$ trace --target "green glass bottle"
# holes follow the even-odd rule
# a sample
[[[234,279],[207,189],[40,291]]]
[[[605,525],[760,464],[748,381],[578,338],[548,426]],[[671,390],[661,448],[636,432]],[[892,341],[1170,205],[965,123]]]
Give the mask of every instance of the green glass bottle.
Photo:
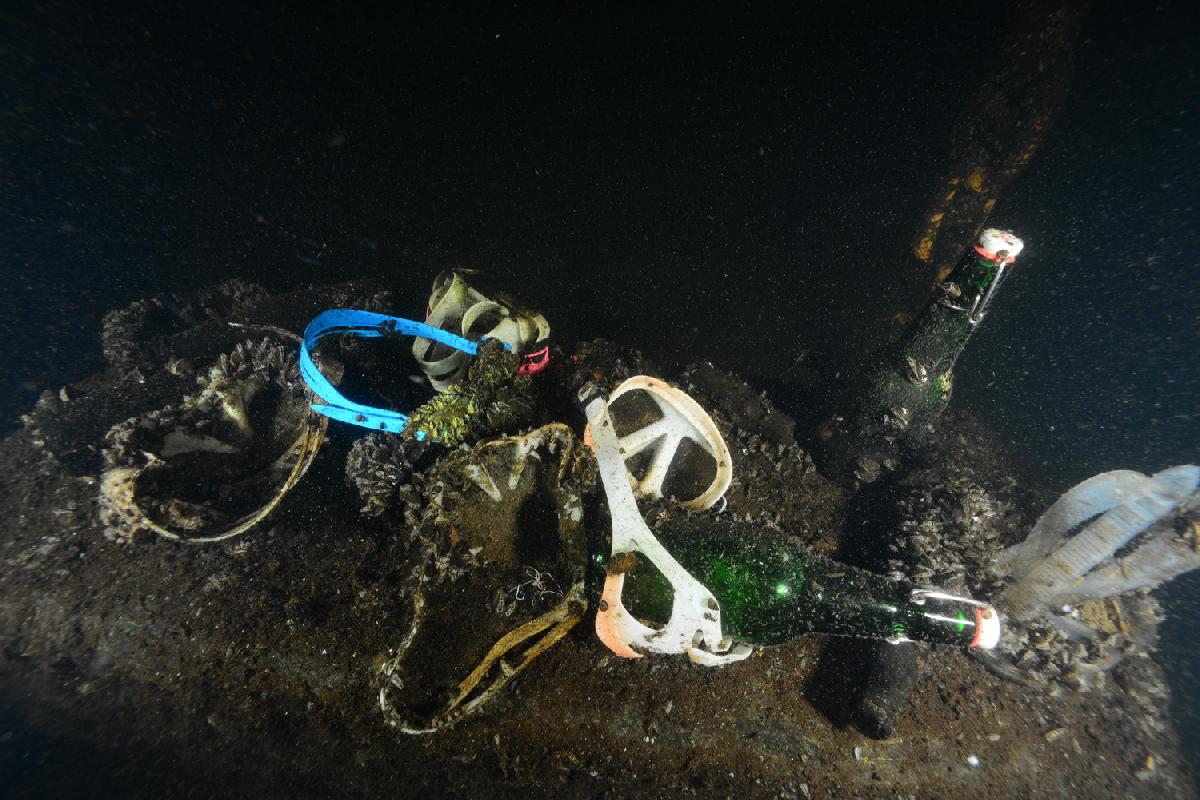
[[[966,252],[936,290],[935,295],[894,346],[887,350],[856,393],[851,412],[833,417],[818,433],[822,469],[833,477],[844,478],[852,475],[863,482],[874,482],[882,468],[894,466],[901,445],[918,442],[945,408],[951,395],[953,368],[969,339],[986,314],[1011,266],[1024,246],[1021,240],[1007,232],[989,228],[982,233],[977,244]]]
[[[722,629],[729,636],[753,644],[778,644],[811,632],[885,640],[895,643],[912,640],[971,647],[995,647],[1001,625],[994,608],[969,599],[920,588],[830,560],[786,541],[780,536],[745,525],[698,519],[659,524],[653,533],[677,561],[715,596],[720,606]],[[635,618],[663,624],[671,615],[673,594],[670,584],[647,560],[635,558],[614,558],[607,568],[625,569],[623,604]]]

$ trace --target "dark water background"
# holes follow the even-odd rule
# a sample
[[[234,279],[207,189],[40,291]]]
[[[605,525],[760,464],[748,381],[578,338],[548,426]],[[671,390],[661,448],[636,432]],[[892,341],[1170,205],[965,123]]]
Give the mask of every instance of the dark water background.
[[[277,291],[364,276],[386,279],[416,316],[437,270],[454,264],[476,267],[547,313],[561,341],[600,335],[638,345],[664,361],[709,358],[766,386],[792,410],[807,403],[787,372],[805,350],[817,368],[854,370],[873,348],[897,332],[891,314],[912,310],[932,276],[913,271],[905,255],[932,186],[947,173],[951,128],[970,91],[992,71],[1007,19],[999,7],[969,2],[846,9],[833,2],[777,13],[748,5],[713,13],[678,7],[617,13],[599,4],[498,7],[491,12],[246,9],[184,3],[120,12],[70,4],[7,5],[0,13],[0,335],[0,429],[7,431],[40,393],[100,368],[99,323],[103,312],[147,294],[241,277]],[[1188,4],[1095,5],[1085,18],[1075,81],[1049,138],[997,206],[991,221],[1027,238],[1027,254],[958,369],[955,401],[986,414],[1048,498],[1089,475],[1116,467],[1151,471],[1200,459],[1200,206],[1200,66]],[[1200,702],[1192,691],[1200,665],[1200,576],[1192,575],[1169,589],[1163,651],[1176,689],[1177,715],[1196,756]]]

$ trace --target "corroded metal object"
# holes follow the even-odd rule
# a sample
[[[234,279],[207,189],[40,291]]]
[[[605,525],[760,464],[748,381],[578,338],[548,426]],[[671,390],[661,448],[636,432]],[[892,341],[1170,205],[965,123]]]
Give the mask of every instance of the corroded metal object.
[[[1031,160],[1055,122],[1069,89],[1086,4],[1051,4],[1032,2],[1011,5],[1006,11],[1006,32],[989,56],[991,66],[963,106],[950,132],[946,174],[933,188],[911,248],[918,263],[934,266],[941,280],[953,268],[962,242],[979,235],[1007,188]]]

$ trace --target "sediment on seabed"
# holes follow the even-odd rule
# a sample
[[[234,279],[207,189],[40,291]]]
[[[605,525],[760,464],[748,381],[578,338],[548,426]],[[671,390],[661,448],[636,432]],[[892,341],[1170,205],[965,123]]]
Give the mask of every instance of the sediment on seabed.
[[[379,669],[408,629],[423,518],[434,488],[417,479],[427,462],[407,463],[387,480],[358,481],[395,512],[360,514],[364,499],[346,483],[347,456],[361,431],[334,427],[306,477],[267,520],[240,538],[201,547],[152,538],[131,545],[105,538],[96,508],[104,433],[116,423],[161,407],[194,390],[195,371],[248,336],[212,319],[152,341],[121,342],[115,323],[108,337],[122,346],[110,370],[43,398],[22,429],[0,444],[0,526],[0,768],[13,795],[236,796],[274,797],[461,793],[465,796],[654,797],[669,795],[775,797],[1155,797],[1188,795],[1192,787],[1167,713],[1168,693],[1150,647],[1126,655],[1102,686],[1079,692],[1057,679],[1055,642],[1029,643],[1048,680],[1028,686],[999,679],[960,651],[920,649],[917,685],[891,740],[870,740],[848,723],[861,670],[861,643],[814,637],[760,650],[743,663],[707,670],[673,658],[617,659],[595,638],[589,618],[515,680],[478,714],[433,737],[400,736],[385,724],[378,705]],[[896,568],[978,589],[987,579],[981,559],[1022,537],[1039,510],[984,429],[961,419],[927,462],[895,490]],[[819,474],[795,440],[789,418],[738,377],[701,365],[681,374],[666,374],[712,413],[733,455],[735,480],[724,512],[831,554],[853,546],[853,504]],[[446,626],[414,643],[413,658],[430,683],[455,678],[487,640],[487,573],[468,572],[429,591]],[[322,307],[388,307],[384,292],[352,286],[224,302],[222,318],[298,330]],[[584,515],[603,523],[595,494],[583,499]],[[354,463],[370,461],[361,444]]]

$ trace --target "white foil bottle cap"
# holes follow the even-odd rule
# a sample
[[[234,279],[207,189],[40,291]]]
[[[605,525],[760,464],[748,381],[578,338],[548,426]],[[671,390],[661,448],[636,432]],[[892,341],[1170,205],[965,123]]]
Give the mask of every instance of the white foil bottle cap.
[[[1008,259],[1015,259],[1023,249],[1024,245],[1022,240],[1010,232],[998,229],[990,228],[983,231],[979,238],[979,246],[993,255],[1005,250]]]

